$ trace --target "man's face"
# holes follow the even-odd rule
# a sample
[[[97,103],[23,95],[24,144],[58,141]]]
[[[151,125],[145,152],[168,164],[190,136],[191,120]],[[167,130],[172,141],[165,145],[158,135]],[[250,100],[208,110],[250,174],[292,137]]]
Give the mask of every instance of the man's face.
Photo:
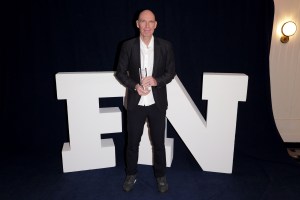
[[[138,28],[142,37],[150,37],[152,36],[157,25],[154,14],[150,11],[143,11],[140,15],[138,20],[136,22]]]

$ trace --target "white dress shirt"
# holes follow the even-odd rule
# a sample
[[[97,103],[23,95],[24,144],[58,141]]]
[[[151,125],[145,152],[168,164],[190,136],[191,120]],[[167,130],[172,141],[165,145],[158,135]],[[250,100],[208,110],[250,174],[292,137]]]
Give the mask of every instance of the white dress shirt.
[[[153,35],[148,46],[143,42],[141,38],[140,39],[140,48],[141,66],[140,71],[143,77],[144,76],[152,76],[154,59],[154,37]],[[153,88],[149,87],[150,92],[149,94],[145,96],[141,96],[141,98],[138,105],[145,106],[149,106],[155,103],[153,95],[152,89]]]

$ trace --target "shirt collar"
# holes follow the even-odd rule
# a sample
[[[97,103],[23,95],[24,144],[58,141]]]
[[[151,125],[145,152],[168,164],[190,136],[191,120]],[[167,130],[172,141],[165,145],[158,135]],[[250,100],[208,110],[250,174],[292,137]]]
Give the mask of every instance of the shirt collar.
[[[154,44],[154,37],[152,34],[152,36],[149,43],[148,48],[146,45],[142,40],[140,36],[140,41],[141,47],[146,48],[144,49],[149,49],[153,48]]]

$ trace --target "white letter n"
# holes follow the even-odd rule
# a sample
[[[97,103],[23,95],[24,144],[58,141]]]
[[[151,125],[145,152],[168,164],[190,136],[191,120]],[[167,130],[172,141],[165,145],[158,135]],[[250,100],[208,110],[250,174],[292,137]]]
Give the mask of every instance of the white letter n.
[[[237,114],[238,102],[246,100],[248,79],[248,75],[242,74],[212,73],[204,73],[203,80],[203,91],[202,98],[208,100],[207,115],[207,120],[206,122],[198,109],[180,81],[177,76],[168,86],[168,98],[169,106],[167,112],[167,117],[200,166],[205,171],[228,173],[232,173],[233,156]]]

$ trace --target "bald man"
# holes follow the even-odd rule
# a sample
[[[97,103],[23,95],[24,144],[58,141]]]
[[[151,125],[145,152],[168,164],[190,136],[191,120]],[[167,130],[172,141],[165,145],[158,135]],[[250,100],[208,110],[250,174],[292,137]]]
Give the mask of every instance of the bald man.
[[[152,36],[157,26],[157,22],[154,13],[149,10],[143,10],[136,21],[136,25],[139,30],[139,37],[126,41],[122,46],[116,73],[117,78],[127,89],[127,127],[128,137],[126,151],[126,178],[122,188],[127,192],[132,190],[137,179],[137,168],[139,145],[143,131],[144,124],[148,119],[151,140],[153,149],[153,160],[154,174],[156,178],[159,191],[163,193],[168,190],[168,186],[166,178],[166,161],[164,136],[166,111],[168,107],[166,85],[175,77],[175,64],[174,55],[171,43],[165,40]]]

